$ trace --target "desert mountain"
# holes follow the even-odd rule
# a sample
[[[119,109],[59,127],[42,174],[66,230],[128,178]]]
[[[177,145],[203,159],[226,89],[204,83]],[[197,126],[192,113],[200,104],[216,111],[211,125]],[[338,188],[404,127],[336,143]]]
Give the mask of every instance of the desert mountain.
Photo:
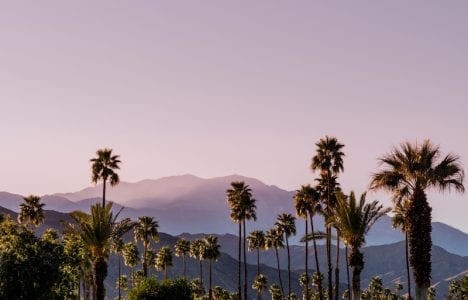
[[[252,187],[253,195],[257,200],[257,222],[248,224],[249,229],[261,229],[266,230],[274,224],[277,214],[284,212],[294,212],[293,199],[294,191],[285,191],[273,185],[268,185],[256,179],[237,175],[205,179],[191,175],[182,175],[162,178],[154,180],[145,180],[134,183],[122,182],[116,186],[108,188],[108,200],[116,201],[115,209],[125,206],[122,215],[135,219],[140,216],[145,215],[153,216],[160,222],[162,231],[172,234],[179,234],[183,232],[196,233],[202,232],[223,234],[228,233],[236,233],[237,227],[229,220],[229,209],[226,202],[226,191],[232,181],[244,181]],[[43,196],[42,200],[46,205],[46,209],[67,212],[75,210],[88,210],[90,205],[100,201],[102,190],[102,184],[73,193],[57,194]],[[468,256],[468,234],[442,223],[434,222],[433,227],[433,243],[455,254]],[[383,217],[375,224],[367,238],[367,245],[380,245],[398,242],[403,240],[403,236],[399,231],[391,229],[391,217]],[[23,196],[0,192],[0,205],[17,212],[18,208]],[[316,220],[316,227],[323,228],[323,219],[319,216]],[[303,227],[298,220],[298,235],[303,234]],[[296,238],[292,243],[298,243]]]

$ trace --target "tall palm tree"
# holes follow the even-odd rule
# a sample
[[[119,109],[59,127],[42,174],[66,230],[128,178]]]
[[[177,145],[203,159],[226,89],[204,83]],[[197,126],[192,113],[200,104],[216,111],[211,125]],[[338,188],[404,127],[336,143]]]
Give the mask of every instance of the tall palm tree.
[[[175,255],[178,257],[182,257],[183,261],[183,275],[185,279],[186,277],[186,256],[188,256],[190,252],[190,241],[189,241],[182,238],[178,240],[174,247],[175,247]]]
[[[220,256],[220,246],[218,242],[218,238],[212,235],[206,236],[203,240],[205,244],[203,254],[203,259],[207,259],[209,262],[209,299],[212,300],[212,261],[214,260],[216,261]]]
[[[109,203],[104,207],[98,204],[91,206],[91,214],[82,218],[79,214],[71,214],[71,217],[75,220],[79,227],[79,233],[83,241],[90,250],[93,261],[94,294],[96,300],[103,300],[105,297],[104,281],[107,275],[107,261],[112,244],[112,241],[122,236],[132,228],[128,225],[132,222],[128,219],[117,222],[120,211],[114,215],[112,211],[112,203]],[[81,213],[81,216],[86,215]]]
[[[424,298],[430,285],[431,269],[431,248],[432,244],[431,233],[432,228],[431,221],[431,208],[427,200],[426,191],[433,188],[443,191],[454,189],[458,192],[464,192],[464,172],[459,157],[451,153],[442,157],[439,146],[432,144],[428,139],[421,144],[408,142],[401,144],[400,148],[395,148],[388,154],[379,159],[382,165],[382,170],[372,176],[371,189],[382,189],[393,193],[396,203],[408,198],[410,202],[406,217],[409,244],[410,248],[410,262],[413,269],[417,300]]]
[[[197,239],[192,242],[190,246],[190,256],[198,260],[199,262],[200,281],[203,285],[203,280],[202,265],[203,255],[205,244],[203,240],[199,239]]]
[[[289,237],[296,234],[295,218],[293,215],[284,213],[279,215],[278,215],[276,224],[275,225],[280,233],[283,234],[286,242],[287,253],[288,263],[288,299],[290,299],[291,291],[291,275],[290,260]]]
[[[331,204],[334,189],[332,185],[332,178],[336,178],[338,174],[344,170],[343,163],[344,152],[342,152],[344,145],[338,142],[338,140],[334,137],[325,136],[327,137],[321,139],[316,145],[316,154],[313,156],[311,166],[312,171],[319,171],[326,184],[326,212],[330,217],[332,210],[332,202]],[[327,236],[326,246],[327,250],[328,280],[328,294],[329,300],[333,299],[332,274],[331,249],[331,228],[328,224],[326,228]],[[335,300],[338,300],[339,282],[339,268],[337,264],[335,272],[336,291]],[[337,233],[337,262],[339,257],[339,236]]]
[[[167,274],[168,268],[172,266],[173,265],[172,258],[172,253],[171,249],[167,246],[162,246],[164,247],[161,247],[156,256],[156,259],[155,264],[157,269],[160,270],[164,271],[164,278],[167,279]]]
[[[275,249],[275,253],[277,265],[278,278],[279,280],[282,295],[284,295],[284,291],[281,274],[280,263],[279,259],[278,250],[280,248],[284,248],[284,240],[282,232],[279,231],[278,228],[274,227],[272,228],[266,232],[265,237],[265,241],[266,249],[270,249],[273,248]]]
[[[143,249],[144,251],[142,259],[143,273],[144,277],[147,277],[148,272],[147,253],[148,248],[150,245],[150,241],[153,240],[156,242],[159,241],[159,233],[158,231],[159,225],[157,221],[155,221],[153,217],[143,216],[144,217],[139,217],[139,221],[135,224],[134,231],[135,240],[137,243],[140,239],[143,244]]]
[[[382,205],[379,205],[378,201],[374,201],[370,203],[366,203],[366,193],[363,193],[359,201],[356,200],[354,192],[351,192],[349,199],[343,193],[337,193],[337,203],[334,215],[329,217],[329,221],[333,223],[340,231],[347,245],[351,247],[349,257],[350,265],[353,271],[353,300],[360,300],[360,274],[364,266],[364,258],[360,248],[365,244],[365,236],[376,221],[391,209],[383,209]]]
[[[241,242],[243,245],[244,277],[244,298],[247,299],[247,275],[246,246],[246,220],[256,220],[256,200],[252,196],[252,192],[248,185],[243,182],[231,182],[231,188],[226,191],[227,195],[227,202],[231,209],[230,216],[231,220],[239,224],[239,235],[238,258],[238,289],[239,297],[241,297],[241,277],[240,273],[241,265]]]
[[[131,287],[133,288],[135,284],[134,268],[136,267],[139,261],[139,253],[137,245],[134,243],[130,242],[125,244],[122,251],[124,259],[124,264],[129,267],[131,268]]]
[[[33,226],[37,227],[43,223],[45,219],[43,208],[45,204],[40,202],[40,197],[32,195],[24,198],[24,203],[20,204],[20,211],[18,215],[18,223],[23,224],[30,225],[32,231]]]
[[[103,183],[102,207],[105,207],[106,197],[106,184],[108,180],[112,187],[113,186],[119,183],[120,180],[118,174],[114,171],[120,169],[119,165],[121,162],[119,159],[119,155],[113,155],[112,152],[114,150],[107,148],[96,150],[96,157],[89,160],[92,164],[92,182],[96,184],[101,179]]]
[[[256,251],[257,253],[257,276],[260,275],[260,250],[263,250],[265,247],[265,233],[261,230],[255,230],[251,232],[247,238],[249,244],[248,246],[248,250],[251,251]]]
[[[400,228],[405,235],[405,253],[406,269],[407,277],[408,295],[411,300],[411,288],[410,277],[409,258],[409,254],[408,233],[406,229],[407,227],[407,220],[406,216],[409,208],[410,202],[407,200],[397,202],[393,210],[394,214],[392,218],[392,227],[395,229]]]
[[[267,289],[267,287],[268,281],[266,276],[262,274],[258,274],[260,275],[257,275],[252,285],[252,288],[256,290],[257,290],[258,298],[258,300],[261,300],[261,296],[263,291]]]
[[[300,190],[297,190],[294,196],[296,212],[297,215],[305,219],[305,248],[306,252],[305,257],[305,270],[306,278],[309,278],[308,271],[308,242],[309,238],[308,229],[308,217],[310,218],[311,232],[311,236],[313,243],[315,260],[316,268],[317,272],[320,272],[320,268],[318,258],[316,240],[313,218],[321,209],[320,200],[320,193],[315,189],[309,185],[303,185]],[[319,283],[319,299],[323,300],[322,285],[323,284]],[[306,299],[309,299],[309,290],[307,286],[306,290]]]

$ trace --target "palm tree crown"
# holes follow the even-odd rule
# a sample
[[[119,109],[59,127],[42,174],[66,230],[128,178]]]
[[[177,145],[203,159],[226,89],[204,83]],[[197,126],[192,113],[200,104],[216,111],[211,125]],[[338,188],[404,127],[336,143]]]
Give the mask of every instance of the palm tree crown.
[[[113,186],[119,183],[120,180],[118,174],[114,171],[120,169],[119,165],[121,162],[119,159],[119,155],[113,155],[112,152],[114,150],[107,148],[96,150],[96,157],[89,160],[92,164],[92,178],[91,176],[92,182],[96,184],[99,180],[103,180],[103,200],[102,205],[105,206],[105,199],[106,183],[108,180],[112,187]]]
[[[24,198],[24,203],[20,204],[20,211],[18,215],[18,222],[21,224],[30,224],[37,227],[43,223],[45,218],[43,208],[45,205],[44,203],[40,203],[40,197],[32,195]]]
[[[143,254],[143,271],[145,278],[147,275],[147,257],[146,253],[150,244],[150,241],[153,240],[157,242],[159,239],[159,233],[158,231],[159,225],[157,221],[155,221],[153,217],[145,216],[140,217],[134,228],[135,241],[141,240],[143,244],[144,253]]]
[[[392,192],[397,202],[403,199],[410,199],[417,189],[425,190],[429,188],[435,188],[441,191],[454,189],[459,192],[464,192],[464,172],[462,167],[459,162],[459,157],[450,153],[441,159],[440,147],[432,144],[429,140],[425,140],[421,145],[407,142],[402,144],[400,149],[395,148],[391,153],[380,158],[379,160],[384,169],[379,172],[374,174],[371,183],[371,189],[383,189]]]

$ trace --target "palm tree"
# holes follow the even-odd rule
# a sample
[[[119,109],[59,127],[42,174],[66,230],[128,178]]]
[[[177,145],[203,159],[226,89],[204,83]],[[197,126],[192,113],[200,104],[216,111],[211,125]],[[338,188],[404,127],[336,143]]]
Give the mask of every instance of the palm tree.
[[[431,209],[426,196],[426,190],[433,188],[443,191],[454,189],[458,192],[464,192],[464,172],[459,157],[451,153],[441,158],[440,147],[432,144],[428,139],[421,144],[403,143],[399,149],[395,148],[391,153],[384,156],[379,159],[383,167],[381,171],[373,175],[371,183],[371,190],[383,189],[393,193],[395,202],[399,202],[408,198],[410,202],[406,216],[408,236],[410,251],[410,262],[412,267],[416,289],[416,299],[422,299],[430,285],[431,269],[431,248],[432,244],[431,233],[432,228],[431,221]]]
[[[431,287],[429,289],[428,287],[427,294],[427,300],[435,300],[436,298],[436,292],[435,288]]]
[[[270,287],[269,291],[271,295],[271,299],[274,300],[280,300],[282,299],[282,295],[284,294],[280,288],[276,283],[273,283]]]
[[[311,167],[312,171],[319,171],[326,184],[326,212],[330,217],[332,210],[332,191],[334,191],[334,186],[332,186],[332,178],[336,179],[338,174],[344,170],[343,161],[344,154],[342,151],[344,145],[339,143],[335,137],[325,136],[327,137],[321,139],[316,145],[317,147],[316,154],[312,159]],[[328,294],[329,300],[331,300],[333,296],[332,279],[331,245],[331,228],[328,224],[326,228],[327,236],[327,240],[326,244],[327,252],[328,278]],[[336,289],[337,291],[335,300],[338,300],[339,282],[339,269],[338,265],[339,251],[339,232],[337,235],[337,264],[335,272]]]
[[[239,235],[238,258],[238,292],[240,298],[241,292],[240,276],[241,262],[241,244],[243,241],[244,279],[244,298],[247,299],[247,275],[246,246],[246,220],[256,220],[256,206],[255,204],[256,200],[252,196],[251,188],[243,182],[231,182],[231,188],[226,191],[227,195],[227,201],[231,209],[231,213],[230,214],[231,220],[239,224]]]
[[[144,251],[142,259],[143,273],[144,277],[147,277],[148,272],[147,255],[147,250],[150,245],[150,241],[153,240],[156,242],[159,240],[159,233],[158,231],[159,225],[157,221],[155,221],[153,217],[145,216],[139,218],[139,220],[136,224],[134,230],[135,240],[137,243],[140,239],[143,244],[143,249]]]
[[[288,299],[290,298],[291,290],[291,279],[290,260],[289,237],[296,234],[295,218],[293,215],[284,213],[279,215],[278,215],[276,224],[275,225],[278,229],[279,232],[284,235],[284,236],[286,243],[288,262]]]
[[[253,289],[257,290],[258,298],[258,300],[261,300],[261,296],[263,291],[267,289],[267,285],[268,281],[266,276],[262,274],[258,274],[260,275],[257,275],[252,285],[252,289]]]
[[[113,150],[108,148],[96,150],[96,157],[89,160],[92,164],[92,182],[96,184],[99,180],[103,180],[103,186],[102,207],[105,207],[106,195],[106,184],[108,180],[112,187],[113,186],[119,183],[120,180],[118,174],[114,171],[120,169],[119,165],[121,162],[119,159],[119,155],[112,155]]]
[[[308,222],[307,218],[310,217],[311,231],[311,237],[313,242],[314,252],[316,267],[317,272],[320,272],[320,268],[318,258],[316,240],[313,218],[316,214],[321,211],[320,198],[320,193],[315,189],[309,185],[303,185],[300,190],[297,190],[295,196],[294,194],[296,213],[297,215],[305,219],[305,248],[306,252],[305,257],[305,271],[307,278],[308,276]],[[319,299],[323,300],[323,296],[321,283],[319,283]],[[306,290],[306,299],[309,299],[308,292],[308,287]]]
[[[139,253],[137,245],[134,243],[129,242],[125,244],[122,251],[124,259],[124,264],[129,267],[131,268],[131,287],[133,288],[135,284],[134,271],[135,266],[138,264],[139,260]]]
[[[283,234],[277,229],[279,228],[274,227],[266,232],[265,237],[265,241],[266,249],[269,249],[274,248],[276,257],[277,267],[278,277],[281,289],[281,292],[283,296],[284,294],[284,290],[282,282],[280,265],[278,251],[279,248],[284,248],[284,243]]]
[[[411,300],[411,288],[410,279],[409,256],[409,251],[408,236],[406,220],[407,220],[406,216],[409,208],[410,203],[409,200],[405,200],[397,202],[393,210],[394,215],[392,218],[392,227],[395,229],[400,228],[405,235],[405,255],[407,279],[408,291],[408,295]]]
[[[44,203],[40,203],[40,197],[32,195],[24,198],[24,203],[20,204],[20,211],[18,215],[18,223],[23,224],[30,225],[32,231],[32,226],[37,227],[43,223],[45,219],[43,208],[45,205]]]
[[[353,271],[353,299],[360,300],[360,274],[364,266],[364,260],[363,255],[360,249],[365,243],[365,236],[376,221],[391,209],[383,209],[382,205],[379,205],[378,201],[374,201],[370,203],[366,203],[366,193],[362,194],[359,202],[357,202],[354,192],[351,192],[349,199],[343,193],[337,193],[337,203],[334,215],[329,217],[329,221],[333,223],[340,231],[346,243],[351,249],[349,256],[350,265]]]
[[[121,256],[123,249],[124,245],[123,236],[126,232],[130,231],[136,224],[128,218],[126,218],[116,223],[113,232],[111,239],[111,250],[117,255],[118,263],[118,299],[121,300],[121,286],[120,282],[121,276]]]
[[[186,256],[188,256],[190,252],[190,241],[180,238],[175,245],[175,255],[178,257],[182,257],[183,261],[183,275],[185,279],[186,277]]]
[[[83,213],[79,214],[71,214],[71,217],[75,220],[79,227],[79,233],[83,241],[90,250],[93,261],[94,288],[93,292],[97,300],[103,300],[105,297],[104,281],[107,275],[107,261],[112,244],[112,241],[122,236],[127,232],[131,230],[131,221],[127,219],[117,222],[120,211],[114,215],[111,210],[112,208],[112,203],[109,203],[104,207],[98,204],[91,206],[91,214],[87,216]]]
[[[190,246],[190,256],[198,260],[199,262],[200,281],[203,284],[202,262],[203,257],[203,253],[205,245],[204,241],[200,239],[197,239],[192,242]]]
[[[208,235],[210,236],[205,237],[203,241],[205,243],[203,251],[203,259],[207,259],[209,262],[209,299],[211,300],[212,298],[212,261],[215,260],[215,261],[219,258],[220,254],[220,246],[218,242],[218,238],[212,235]]]
[[[167,269],[173,265],[172,260],[172,253],[171,249],[167,246],[163,246],[158,252],[156,256],[156,260],[155,264],[157,269],[159,270],[163,270],[164,272],[164,278],[167,279]]]
[[[247,238],[247,239],[249,243],[248,250],[251,251],[256,251],[257,253],[257,276],[261,275],[260,274],[260,260],[259,258],[260,254],[260,250],[263,250],[265,247],[265,233],[261,230],[255,230],[251,232]]]

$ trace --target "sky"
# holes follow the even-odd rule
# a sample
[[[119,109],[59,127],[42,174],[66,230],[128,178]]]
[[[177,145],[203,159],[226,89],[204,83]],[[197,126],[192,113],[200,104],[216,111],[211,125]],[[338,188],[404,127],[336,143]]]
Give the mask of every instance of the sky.
[[[98,148],[111,147],[122,159],[121,179],[129,182],[189,173],[206,178],[236,174],[253,177],[288,190],[295,190],[302,184],[313,182],[314,175],[309,167],[318,140],[326,135],[336,136],[345,146],[345,170],[340,180],[345,191],[354,190],[358,193],[365,191],[372,173],[378,170],[377,159],[404,141],[422,141],[427,138],[440,145],[443,153],[453,152],[459,155],[464,166],[468,165],[468,40],[467,1],[358,1],[333,3],[317,1],[61,1],[13,1],[0,3],[0,190],[26,195],[76,191],[90,185],[90,159]],[[435,220],[444,222],[468,232],[468,195],[431,193],[429,194]],[[390,194],[379,193],[368,196],[389,204]]]

